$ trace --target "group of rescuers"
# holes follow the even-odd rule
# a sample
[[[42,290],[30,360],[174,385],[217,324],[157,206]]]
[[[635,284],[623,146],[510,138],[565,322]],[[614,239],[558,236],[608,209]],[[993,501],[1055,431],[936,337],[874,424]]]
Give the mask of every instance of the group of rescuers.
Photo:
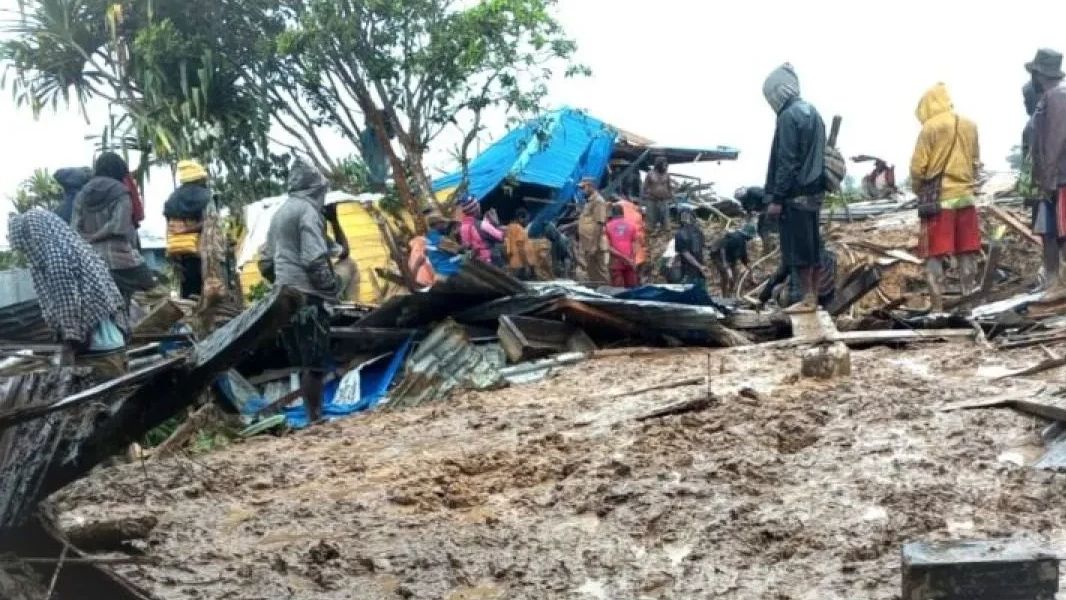
[[[681,208],[676,228],[671,224],[674,193],[665,157],[657,157],[637,199],[619,193],[605,200],[594,177],[581,179],[577,222],[562,226],[545,225],[543,239],[529,238],[529,213],[518,209],[508,226],[502,226],[493,209],[483,215],[477,198],[459,201],[455,215],[427,214],[428,233],[411,241],[407,269],[420,287],[458,272],[461,257],[495,263],[526,279],[570,276],[578,265],[590,283],[634,288],[647,273],[649,236],[673,233],[665,271],[670,281],[704,284],[713,266],[729,296],[740,266],[748,264],[747,243],[757,236],[767,241],[775,230],[779,234],[780,266],[763,289],[760,301],[774,300],[791,311],[810,311],[832,299],[834,262],[820,235],[819,215],[827,188],[825,125],[817,110],[800,96],[799,79],[788,63],[771,72],[762,90],[777,119],[765,186],[739,189],[736,195],[749,214],[748,223],[709,242],[691,210]],[[129,310],[131,296],[159,284],[138,251],[137,229],[144,216],[143,204],[125,161],[109,151],[97,158],[94,169],[64,169],[54,175],[66,192],[64,204],[54,212],[38,208],[9,218],[9,244],[27,260],[45,318],[63,344],[65,361],[86,362],[106,372],[125,369],[124,349],[130,337]],[[290,170],[287,198],[273,216],[258,267],[267,280],[298,290],[306,301],[279,337],[293,364],[301,369],[303,393],[311,422],[321,418],[323,382],[329,354],[328,302],[336,301],[345,284],[333,263],[349,253],[335,216],[324,203],[329,183],[316,168],[297,158]],[[964,294],[976,289],[976,258],[982,246],[974,201],[980,164],[976,124],[955,112],[944,84],[936,84],[921,97],[916,114],[922,126],[909,169],[915,192],[935,186],[936,209],[921,219],[920,253],[926,260],[933,311],[942,310],[945,267],[953,260]],[[1033,228],[1044,239],[1044,276],[1048,288],[1065,288],[1061,266],[1066,242],[1066,88],[1060,53],[1042,48],[1026,67],[1031,79],[1022,92],[1030,119],[1023,136],[1024,167],[1020,185],[1033,211]],[[181,185],[164,205],[168,226],[168,251],[181,280],[182,297],[205,296],[211,287],[227,285],[203,263],[205,246],[219,244],[217,212],[204,167],[184,160],[177,167]],[[327,224],[331,224],[339,247],[327,237]],[[576,227],[576,242],[566,231]]]

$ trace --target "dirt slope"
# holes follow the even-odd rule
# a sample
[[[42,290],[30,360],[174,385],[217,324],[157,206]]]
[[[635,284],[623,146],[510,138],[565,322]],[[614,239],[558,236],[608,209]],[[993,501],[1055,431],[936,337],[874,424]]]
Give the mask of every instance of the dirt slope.
[[[679,351],[675,356],[602,359],[584,363],[538,384],[492,392],[464,394],[432,407],[353,418],[280,439],[264,437],[193,461],[183,458],[150,467],[147,480],[139,464],[100,471],[52,499],[65,523],[104,516],[153,515],[160,522],[145,549],[161,566],[122,566],[119,571],[160,598],[440,598],[452,600],[507,598],[708,598],[820,600],[899,597],[899,545],[914,538],[979,537],[1022,534],[1053,541],[1066,535],[1066,478],[1009,464],[1039,454],[1041,421],[1005,410],[938,412],[940,404],[1034,388],[1031,381],[994,384],[975,376],[976,366],[1003,359],[966,343],[903,351],[884,348],[853,353],[853,378],[830,383],[794,381],[799,368],[796,350]],[[671,402],[707,394],[703,385],[618,397],[611,394],[707,373],[709,364],[716,404],[700,412],[643,421],[636,418]],[[1018,353],[1007,359],[1023,365],[1038,355]]]

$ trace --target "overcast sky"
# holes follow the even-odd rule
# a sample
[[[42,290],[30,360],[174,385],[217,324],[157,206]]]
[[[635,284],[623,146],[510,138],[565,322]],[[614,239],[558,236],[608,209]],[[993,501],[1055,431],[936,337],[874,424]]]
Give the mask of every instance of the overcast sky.
[[[1019,140],[1025,117],[1020,90],[1028,76],[1023,67],[1039,46],[1066,48],[1066,3],[1054,0],[983,3],[949,0],[905,0],[893,2],[755,0],[743,3],[696,0],[560,0],[558,14],[564,26],[579,45],[578,58],[594,70],[591,79],[554,81],[549,104],[579,107],[608,122],[667,144],[690,146],[730,145],[742,150],[737,163],[684,169],[718,184],[719,191],[729,194],[739,184],[762,184],[775,117],[760,94],[763,80],[774,67],[789,60],[799,75],[803,95],[819,109],[827,123],[835,113],[845,117],[839,145],[846,155],[875,154],[897,164],[898,179],[903,180],[919,125],[913,113],[921,94],[938,80],[946,83],[960,112],[978,122],[983,159],[990,170],[1006,170],[1005,156]],[[44,115],[36,122],[28,112],[16,110],[7,91],[0,95],[0,197],[5,199],[32,170],[86,164],[91,160],[92,146],[85,137],[100,130],[100,123],[89,125],[74,109]],[[151,229],[162,227],[161,206],[171,186],[169,178],[156,176],[145,193]],[[0,0],[0,8],[15,8],[18,0]],[[852,173],[861,174],[858,166],[849,165]],[[504,133],[500,122],[494,137]]]

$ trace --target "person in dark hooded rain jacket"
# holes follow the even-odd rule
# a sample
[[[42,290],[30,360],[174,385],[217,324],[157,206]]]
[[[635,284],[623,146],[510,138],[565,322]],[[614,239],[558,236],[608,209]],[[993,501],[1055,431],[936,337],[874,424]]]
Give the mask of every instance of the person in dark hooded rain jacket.
[[[765,190],[768,217],[780,219],[780,244],[783,266],[798,271],[803,300],[789,309],[793,312],[811,311],[817,309],[817,295],[815,278],[823,251],[823,243],[819,228],[819,214],[825,193],[825,151],[827,142],[824,122],[816,109],[800,97],[799,81],[791,65],[786,63],[773,71],[764,83],[763,94],[778,117],[772,147]]]
[[[149,290],[158,285],[155,276],[146,265],[137,248],[137,233],[133,218],[133,203],[129,190],[123,181],[130,175],[124,159],[112,152],[103,152],[95,163],[93,178],[81,189],[75,200],[71,227],[84,238],[101,257],[110,270],[117,285],[127,303],[135,292]]]
[[[70,225],[72,221],[75,198],[80,191],[93,176],[92,170],[86,167],[61,168],[55,172],[53,177],[63,190],[64,196],[62,204],[57,208],[56,213],[64,222]]]
[[[297,158],[291,169],[287,187],[289,195],[272,218],[266,243],[260,250],[259,268],[264,277],[276,285],[292,287],[304,296],[304,304],[281,334],[281,340],[293,365],[301,368],[301,387],[309,422],[314,423],[322,417],[323,383],[330,356],[329,315],[324,306],[326,301],[335,302],[340,291],[340,282],[330,262],[330,248],[326,235],[326,220],[324,214],[324,202],[329,182],[313,167]]]

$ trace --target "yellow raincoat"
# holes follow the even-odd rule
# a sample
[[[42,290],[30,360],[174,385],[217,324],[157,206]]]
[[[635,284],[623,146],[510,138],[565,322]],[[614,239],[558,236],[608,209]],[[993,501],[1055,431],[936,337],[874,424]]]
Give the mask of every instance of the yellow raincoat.
[[[923,125],[912,158],[910,170],[911,179],[916,189],[920,182],[933,178],[944,172],[940,197],[942,209],[956,209],[972,205],[980,158],[977,127],[974,122],[956,114],[945,86],[941,83],[934,86],[924,94],[916,110],[916,116]],[[951,151],[958,119],[958,137]]]

